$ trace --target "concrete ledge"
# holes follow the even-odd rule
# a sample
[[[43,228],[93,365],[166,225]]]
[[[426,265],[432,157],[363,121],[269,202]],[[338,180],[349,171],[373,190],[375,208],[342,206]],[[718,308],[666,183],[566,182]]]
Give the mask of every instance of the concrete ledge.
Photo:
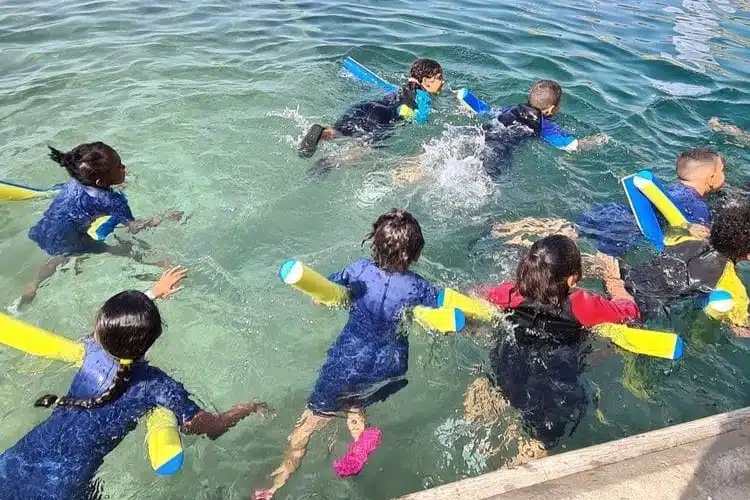
[[[485,500],[574,499],[585,500],[634,499],[652,500],[733,499],[750,499],[750,407],[587,448],[551,456],[522,466],[500,470],[402,497],[402,500]]]

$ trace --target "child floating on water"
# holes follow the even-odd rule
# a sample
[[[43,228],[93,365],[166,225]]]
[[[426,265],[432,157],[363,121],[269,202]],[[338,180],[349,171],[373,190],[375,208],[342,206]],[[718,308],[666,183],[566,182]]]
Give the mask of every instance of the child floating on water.
[[[421,276],[409,271],[409,267],[419,259],[425,243],[419,223],[409,212],[394,209],[378,218],[366,240],[372,239],[372,260],[361,259],[330,276],[329,280],[349,288],[351,302],[348,322],[328,352],[326,362],[322,367],[307,406],[289,439],[290,445],[280,466],[273,473],[274,479],[272,488],[255,491],[253,499],[270,499],[298,468],[313,433],[323,428],[337,415],[345,415],[353,440],[346,455],[334,463],[334,470],[342,477],[358,474],[362,469],[368,457],[380,443],[381,430],[366,425],[364,409],[372,403],[383,400],[406,385],[405,375],[407,371],[409,342],[399,327],[404,311],[418,305],[437,307],[437,290]]]
[[[431,111],[432,96],[440,93],[444,83],[442,66],[432,59],[417,59],[412,63],[407,84],[395,93],[389,95],[378,101],[366,102],[351,107],[345,113],[332,127],[325,127],[319,124],[313,124],[299,145],[298,150],[300,157],[313,157],[320,140],[330,140],[345,136],[362,138],[369,141],[377,140],[384,137],[395,122],[406,120],[422,124],[428,121]]]
[[[485,146],[482,152],[482,162],[488,174],[494,177],[506,171],[509,167],[515,151],[529,138],[538,137],[553,147],[567,151],[574,151],[607,142],[607,137],[602,135],[589,137],[579,140],[551,120],[560,111],[562,104],[562,88],[557,82],[550,80],[539,80],[529,90],[527,102],[508,107],[502,107],[494,109],[489,123],[484,124]],[[405,167],[394,172],[394,184],[398,185],[417,180],[424,175],[424,167],[422,165],[415,167]]]
[[[575,238],[580,234],[592,240],[599,251],[618,257],[623,255],[645,240],[640,232],[629,205],[614,203],[596,204],[581,216],[576,225],[562,219],[549,218],[545,219],[527,218],[512,223],[498,223],[492,226],[491,235],[497,238],[513,236],[512,243],[528,245],[521,237],[525,232],[541,236],[556,233],[564,229]],[[705,199],[707,195],[717,191],[723,186],[725,180],[723,159],[716,151],[706,148],[694,148],[679,154],[676,166],[678,182],[666,189],[667,193],[683,213],[690,224],[688,232],[697,237],[707,237],[708,229],[704,226],[711,223],[711,209]]]
[[[629,290],[635,298],[645,315],[651,315],[667,309],[677,301],[694,300],[701,305],[705,305],[710,293],[719,288],[731,292],[732,309],[717,312],[710,307],[705,309],[708,314],[717,319],[727,322],[737,336],[750,337],[748,326],[748,297],[746,288],[736,273],[736,267],[739,263],[750,259],[750,203],[728,207],[720,212],[711,228],[709,240],[695,239],[668,246],[666,252],[657,256],[649,263],[623,267],[623,277]]]
[[[632,296],[627,293],[620,278],[617,260],[599,253],[600,266],[603,270],[605,287],[611,299],[583,290],[572,289],[583,276],[581,255],[574,241],[563,235],[552,235],[537,241],[519,263],[515,281],[506,282],[485,291],[481,294],[497,307],[512,313],[506,320],[515,328],[509,338],[503,330],[490,353],[491,377],[474,381],[466,395],[465,408],[475,421],[486,417],[477,413],[473,402],[486,400],[487,394],[477,394],[491,390],[490,385],[498,387],[503,398],[519,411],[522,424],[533,440],[520,446],[522,459],[539,458],[558,443],[568,428],[577,426],[588,404],[588,398],[579,377],[586,367],[586,355],[589,351],[586,328],[605,323],[625,323],[639,318],[639,311]],[[494,404],[493,409],[502,408],[503,404]]]
[[[705,199],[708,195],[722,189],[725,179],[723,158],[714,150],[709,148],[694,148],[681,153],[677,159],[676,166],[677,182],[666,189],[667,193],[684,215],[689,223],[705,226],[711,224],[711,209]],[[578,226],[581,234],[591,239],[600,251],[616,256],[623,255],[641,241],[642,237],[630,208],[626,205],[614,203],[596,204],[579,219]],[[691,228],[698,234],[707,235],[707,231],[699,228]]]
[[[189,398],[189,394],[181,384],[144,360],[145,354],[162,333],[162,322],[158,308],[151,298],[167,297],[181,289],[176,286],[186,275],[182,268],[174,268],[166,273],[147,294],[137,291],[124,291],[107,300],[97,314],[92,338],[85,342],[85,356],[81,367],[74,377],[68,396],[44,395],[34,406],[56,406],[51,415],[0,456],[0,490],[4,499],[44,500],[101,499],[94,476],[106,457],[150,410],[163,406],[172,411],[185,432],[205,435],[214,440],[249,414],[267,409],[265,403],[239,404],[226,412],[215,414],[204,411]]]
[[[53,275],[59,265],[63,264],[70,256],[97,253],[132,256],[131,246],[122,243],[116,246],[107,245],[102,241],[107,234],[100,234],[96,239],[89,234],[93,222],[102,217],[108,216],[112,220],[106,225],[124,225],[133,234],[145,228],[158,226],[163,220],[180,220],[182,213],[175,211],[170,211],[161,216],[156,216],[135,220],[125,195],[112,189],[125,181],[126,168],[115,149],[101,142],[80,145],[66,153],[50,148],[50,158],[68,171],[71,178],[63,187],[39,222],[29,230],[29,238],[38,244],[50,257],[42,266],[35,281],[28,285],[21,300],[21,306],[32,301],[40,284]]]

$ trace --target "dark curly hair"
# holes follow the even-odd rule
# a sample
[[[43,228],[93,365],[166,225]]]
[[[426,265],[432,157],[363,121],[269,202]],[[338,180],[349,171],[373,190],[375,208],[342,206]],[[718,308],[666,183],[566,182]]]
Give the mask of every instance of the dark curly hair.
[[[582,262],[580,252],[575,242],[567,236],[561,235],[551,235],[535,242],[527,254],[522,260],[517,269],[515,290],[529,302],[551,306],[557,309],[561,309],[567,298],[570,289],[567,280],[570,276],[582,277]]]
[[[368,233],[362,243],[372,240],[371,247],[372,258],[377,267],[392,272],[404,273],[408,271],[410,265],[418,260],[425,243],[419,223],[410,212],[393,208],[390,212],[380,216],[373,225],[372,231]]]
[[[432,78],[444,74],[441,66],[436,60],[421,58],[413,62],[410,68],[409,77],[416,79],[419,83],[425,78]]]
[[[99,311],[96,318],[95,336],[107,353],[120,360],[120,365],[109,387],[100,395],[94,398],[82,399],[65,396],[61,397],[53,394],[48,394],[38,399],[34,405],[39,407],[62,406],[73,406],[83,408],[95,408],[115,399],[125,392],[132,374],[133,361],[142,358],[162,333],[162,322],[158,308],[152,300],[140,291],[124,291],[108,299]]]
[[[97,180],[107,176],[108,172],[111,167],[107,160],[113,155],[120,157],[113,148],[102,142],[94,142],[92,143],[82,144],[68,152],[62,152],[48,145],[50,152],[49,157],[54,161],[67,170],[70,176],[83,184],[95,186]]]
[[[710,238],[710,244],[721,254],[736,263],[747,259],[750,254],[750,203],[745,203],[740,205],[727,207],[717,217],[711,229]]]
[[[529,92],[528,99],[528,104],[537,109],[542,110],[549,108],[551,106],[557,106],[560,104],[562,97],[562,88],[558,83],[552,80],[541,80],[534,83]]]

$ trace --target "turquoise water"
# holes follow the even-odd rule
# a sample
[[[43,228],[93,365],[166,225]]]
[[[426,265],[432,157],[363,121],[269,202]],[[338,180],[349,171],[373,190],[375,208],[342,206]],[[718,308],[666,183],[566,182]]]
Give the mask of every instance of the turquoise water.
[[[672,180],[675,154],[694,145],[713,144],[727,157],[729,185],[745,183],[750,152],[707,130],[705,121],[714,114],[750,129],[750,11],[743,1],[599,2],[450,2],[446,1],[192,2],[4,0],[0,12],[0,178],[42,187],[66,180],[63,171],[46,159],[46,144],[68,149],[83,141],[102,140],[115,146],[129,167],[128,194],[136,215],[149,215],[173,208],[186,211],[187,221],[138,235],[154,257],[188,265],[191,275],[184,292],[160,306],[169,328],[151,353],[151,361],[185,383],[206,406],[222,410],[239,400],[263,398],[279,410],[276,421],[249,418],[218,442],[187,436],[185,469],[174,478],[156,479],[145,459],[142,428],[128,436],[100,471],[109,498],[245,498],[278,465],[285,440],[302,408],[330,342],[345,321],[345,313],[314,308],[306,298],[280,284],[274,272],[285,257],[294,256],[325,272],[340,268],[363,254],[358,243],[376,216],[395,205],[413,211],[422,223],[428,245],[416,270],[438,283],[464,287],[508,278],[517,262],[500,247],[475,251],[474,243],[492,221],[530,215],[574,218],[593,202],[622,198],[617,178],[645,166]],[[402,131],[384,148],[317,182],[303,175],[310,163],[297,157],[294,146],[307,125],[334,120],[346,105],[378,94],[342,75],[339,64],[349,54],[395,82],[417,55],[439,59],[453,88],[468,86],[493,103],[517,103],[535,78],[556,78],[566,89],[562,123],[580,136],[603,131],[614,139],[601,150],[570,156],[530,143],[517,155],[515,166],[497,186],[482,171],[475,157],[483,143],[473,121],[447,92],[438,100],[431,124]],[[333,426],[314,439],[302,467],[278,498],[384,499],[502,466],[512,452],[487,459],[480,450],[500,432],[466,427],[459,420],[463,392],[486,357],[485,341],[466,337],[434,339],[413,328],[409,388],[371,410],[369,419],[384,430],[384,443],[357,480],[335,481],[329,465],[346,447],[346,428]],[[599,388],[602,420],[591,410],[564,448],[576,448],[748,405],[750,354],[698,314],[684,314],[674,325],[689,340],[685,360],[675,363],[616,354],[595,365],[585,377]],[[123,288],[145,288],[158,271],[118,257],[94,256],[54,277],[20,318],[76,339],[88,333],[97,306]],[[66,390],[73,369],[3,350],[0,378],[0,450],[11,445],[48,414],[30,405],[41,393]],[[25,235],[47,206],[47,201],[0,204],[0,304],[10,308],[45,257]],[[404,158],[426,151],[430,160],[428,178],[411,186],[392,189],[388,172]],[[344,154],[347,144],[324,145],[322,154]]]

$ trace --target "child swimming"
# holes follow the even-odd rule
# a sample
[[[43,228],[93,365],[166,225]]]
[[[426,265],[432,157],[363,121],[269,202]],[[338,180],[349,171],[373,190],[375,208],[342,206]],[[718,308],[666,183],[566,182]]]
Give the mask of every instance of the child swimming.
[[[439,94],[444,84],[443,71],[439,63],[430,59],[417,59],[411,65],[407,84],[395,93],[389,95],[378,101],[366,102],[351,107],[345,113],[332,127],[325,127],[319,124],[313,124],[300,143],[298,149],[299,155],[306,158],[314,155],[320,140],[330,140],[345,136],[362,138],[368,141],[376,141],[384,137],[395,122],[406,120],[422,124],[428,121],[431,111],[432,95]]]
[[[97,314],[92,338],[85,342],[85,356],[81,367],[74,377],[68,395],[60,397],[50,394],[40,397],[35,406],[57,406],[51,415],[0,456],[0,487],[3,499],[46,500],[96,500],[101,498],[94,476],[106,457],[137,424],[139,419],[156,407],[164,407],[172,411],[185,432],[207,435],[211,439],[216,439],[250,413],[267,410],[265,403],[238,404],[226,412],[215,414],[205,411],[190,399],[189,394],[181,384],[144,360],[145,354],[162,333],[162,322],[159,310],[149,295],[155,299],[171,295],[180,290],[177,285],[186,275],[182,268],[174,268],[166,273],[147,294],[137,291],[124,291],[107,300]]]
[[[714,149],[698,147],[685,151],[678,156],[676,163],[677,182],[667,188],[667,193],[684,215],[689,223],[699,225],[709,225],[711,221],[711,209],[705,199],[708,195],[721,189],[725,182],[724,161]],[[579,219],[577,223],[580,233],[593,241],[598,250],[613,256],[622,256],[643,240],[630,207],[616,203],[596,204]],[[692,229],[699,232],[699,228]],[[702,234],[707,235],[705,229]]]
[[[329,350],[305,409],[289,439],[290,445],[280,466],[273,472],[274,480],[271,488],[254,492],[251,498],[269,500],[299,467],[313,433],[325,427],[336,415],[346,415],[348,428],[354,440],[345,456],[334,463],[334,468],[341,477],[359,473],[380,441],[381,430],[367,426],[364,409],[375,402],[383,400],[406,385],[405,375],[408,367],[408,339],[399,328],[404,311],[418,305],[437,307],[437,290],[425,279],[408,269],[419,260],[425,242],[419,224],[409,212],[394,209],[378,218],[364,241],[371,240],[372,259],[359,260],[329,277],[331,281],[347,287],[350,292],[351,304],[348,322]]]
[[[564,230],[573,237],[584,236],[591,240],[599,251],[617,257],[622,256],[640,243],[645,241],[636,223],[630,207],[615,202],[603,204],[596,204],[581,216],[576,224],[560,219],[553,218],[539,219],[531,217],[514,222],[493,224],[491,235],[496,238],[514,236],[513,243],[527,245],[520,236],[527,233],[543,236]],[[687,229],[691,235],[704,238],[708,236],[708,229],[704,226],[711,223],[711,209],[705,199],[706,196],[719,190],[723,185],[725,180],[723,159],[716,151],[706,148],[694,148],[679,154],[676,167],[679,182],[667,188],[667,192],[674,201],[676,206],[684,213],[690,225]]]
[[[493,110],[491,120],[483,125],[485,143],[481,155],[483,165],[488,174],[493,177],[505,172],[509,167],[515,152],[529,138],[537,137],[555,148],[567,151],[575,151],[607,142],[607,137],[603,135],[592,136],[579,140],[553,122],[552,118],[558,114],[562,106],[563,89],[557,82],[550,80],[539,80],[533,84],[529,91],[527,102],[507,107],[500,107]],[[411,167],[402,167],[393,173],[393,184],[400,185],[417,180],[425,174],[423,164]]]
[[[750,259],[750,203],[728,207],[720,212],[711,228],[708,240],[692,239],[667,248],[666,252],[655,257],[651,262],[623,267],[622,275],[628,289],[632,293],[644,314],[649,316],[668,309],[676,301],[693,300],[702,305],[709,293],[717,289],[719,283],[727,283],[733,296],[734,308],[729,312],[716,318],[728,322],[733,332],[739,336],[749,336],[747,291],[734,270],[739,263]]]
[[[625,323],[639,318],[640,313],[633,298],[625,289],[616,260],[603,254],[598,255],[603,271],[605,287],[611,299],[583,290],[572,289],[583,276],[581,255],[574,241],[563,235],[551,235],[535,242],[518,265],[516,279],[488,289],[481,294],[496,306],[512,313],[506,320],[513,326],[511,337],[502,332],[490,353],[490,384],[498,387],[503,397],[520,412],[522,424],[532,438],[532,443],[524,445],[521,453],[538,458],[556,445],[570,427],[575,428],[583,415],[588,404],[588,398],[579,378],[586,366],[586,355],[589,351],[586,328],[603,323]],[[488,388],[486,379],[477,379],[468,390],[465,407],[469,413],[472,409],[472,401],[479,399],[475,391]]]
[[[88,233],[91,223],[103,216],[111,216],[116,224],[126,226],[129,232],[134,234],[145,228],[157,227],[163,220],[180,220],[182,213],[168,210],[164,215],[135,220],[125,195],[112,189],[125,181],[126,168],[117,152],[111,147],[101,142],[95,142],[80,145],[68,152],[62,152],[50,146],[50,158],[66,170],[72,178],[63,187],[37,224],[29,230],[29,238],[51,257],[41,266],[36,280],[28,285],[21,299],[21,306],[32,301],[40,284],[53,275],[58,267],[74,255],[98,253],[109,253],[115,255],[131,255],[131,246],[124,244],[111,246],[92,238]]]

